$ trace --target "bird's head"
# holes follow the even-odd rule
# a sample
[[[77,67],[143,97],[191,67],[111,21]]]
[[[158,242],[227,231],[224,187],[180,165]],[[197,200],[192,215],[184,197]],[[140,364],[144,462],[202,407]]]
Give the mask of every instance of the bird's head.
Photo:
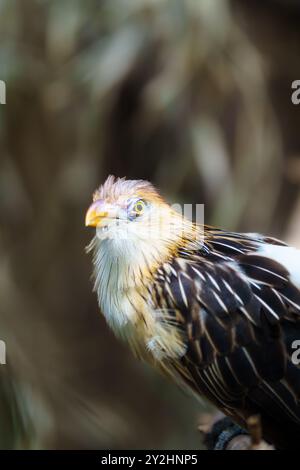
[[[143,180],[130,180],[109,176],[105,182],[94,194],[93,201],[86,214],[86,225],[96,229],[96,235],[91,247],[99,248],[102,244],[102,251],[105,247],[106,254],[112,254],[114,258],[123,256],[130,263],[140,262],[142,256],[149,265],[161,261],[185,239],[192,238],[195,231],[193,224],[172,208],[160,195],[151,183]]]
[[[109,176],[103,185],[94,193],[93,202],[89,208],[86,215],[86,226],[90,226],[96,228],[97,236],[100,239],[123,239],[141,237],[145,236],[146,230],[150,228],[153,223],[158,221],[158,216],[159,212],[166,211],[167,206],[153,186],[149,183],[143,180],[127,180],[124,178],[116,178],[113,176]]]

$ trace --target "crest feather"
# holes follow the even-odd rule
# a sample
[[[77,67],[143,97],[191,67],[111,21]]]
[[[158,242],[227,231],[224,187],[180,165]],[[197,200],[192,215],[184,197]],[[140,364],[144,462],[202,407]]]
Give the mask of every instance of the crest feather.
[[[96,201],[100,199],[110,200],[111,202],[117,199],[121,196],[126,196],[128,197],[135,196],[146,198],[150,200],[155,200],[159,202],[163,202],[161,197],[155,188],[150,182],[143,180],[128,180],[124,177],[120,178],[113,175],[109,175],[105,182],[96,190],[93,196],[93,200]]]

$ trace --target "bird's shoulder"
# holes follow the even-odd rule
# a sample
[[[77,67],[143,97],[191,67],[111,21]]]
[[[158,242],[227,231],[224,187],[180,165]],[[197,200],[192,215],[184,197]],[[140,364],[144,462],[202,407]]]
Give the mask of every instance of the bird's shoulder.
[[[191,311],[195,308],[202,307],[197,316],[205,311],[219,321],[232,321],[238,315],[243,316],[253,324],[260,326],[264,316],[271,324],[286,316],[298,318],[300,311],[300,294],[299,287],[295,282],[296,275],[292,268],[300,271],[300,251],[289,247],[282,242],[276,239],[255,234],[242,234],[207,228],[203,240],[196,244],[186,244],[180,247],[174,255],[160,266],[155,273],[151,287],[153,290],[155,302],[162,307],[162,303],[168,309],[179,308],[184,315],[184,320],[188,321]],[[291,266],[291,258],[296,266]],[[299,264],[294,259],[298,256]],[[295,250],[296,255],[289,250]]]

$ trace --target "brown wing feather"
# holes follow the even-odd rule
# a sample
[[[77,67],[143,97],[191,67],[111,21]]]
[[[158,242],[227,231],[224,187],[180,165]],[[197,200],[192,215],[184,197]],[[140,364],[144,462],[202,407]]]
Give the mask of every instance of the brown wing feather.
[[[203,394],[228,414],[232,415],[242,424],[248,416],[256,412],[261,413],[266,430],[266,437],[277,438],[269,428],[279,429],[284,424],[300,437],[300,369],[291,362],[290,347],[292,340],[300,336],[300,292],[291,282],[285,268],[276,262],[253,253],[259,244],[265,240],[251,237],[218,232],[211,235],[205,246],[196,256],[194,250],[190,259],[185,246],[184,256],[171,260],[172,269],[166,265],[166,274],[155,281],[161,286],[161,295],[156,297],[157,309],[162,302],[161,296],[166,295],[168,306],[180,312],[181,327],[184,332],[183,339],[187,344],[186,355],[177,362],[170,362],[169,367],[175,369],[195,392]],[[216,251],[219,255],[216,262]]]

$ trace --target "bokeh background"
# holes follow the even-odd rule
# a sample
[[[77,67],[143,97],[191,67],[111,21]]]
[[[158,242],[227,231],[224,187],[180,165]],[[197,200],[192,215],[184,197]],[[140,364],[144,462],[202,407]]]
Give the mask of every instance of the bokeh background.
[[[0,337],[7,345],[7,365],[0,365],[0,448],[198,448],[201,444],[197,429],[197,419],[203,407],[144,365],[135,361],[125,347],[114,338],[99,313],[91,281],[91,261],[84,251],[93,233],[84,228],[84,216],[94,190],[109,174],[150,179],[172,202],[205,203],[205,222],[233,230],[260,231],[283,238],[300,247],[300,108],[291,103],[291,82],[300,78],[300,5],[298,1],[273,0],[0,0],[0,77],[7,85],[6,105],[0,105]]]

